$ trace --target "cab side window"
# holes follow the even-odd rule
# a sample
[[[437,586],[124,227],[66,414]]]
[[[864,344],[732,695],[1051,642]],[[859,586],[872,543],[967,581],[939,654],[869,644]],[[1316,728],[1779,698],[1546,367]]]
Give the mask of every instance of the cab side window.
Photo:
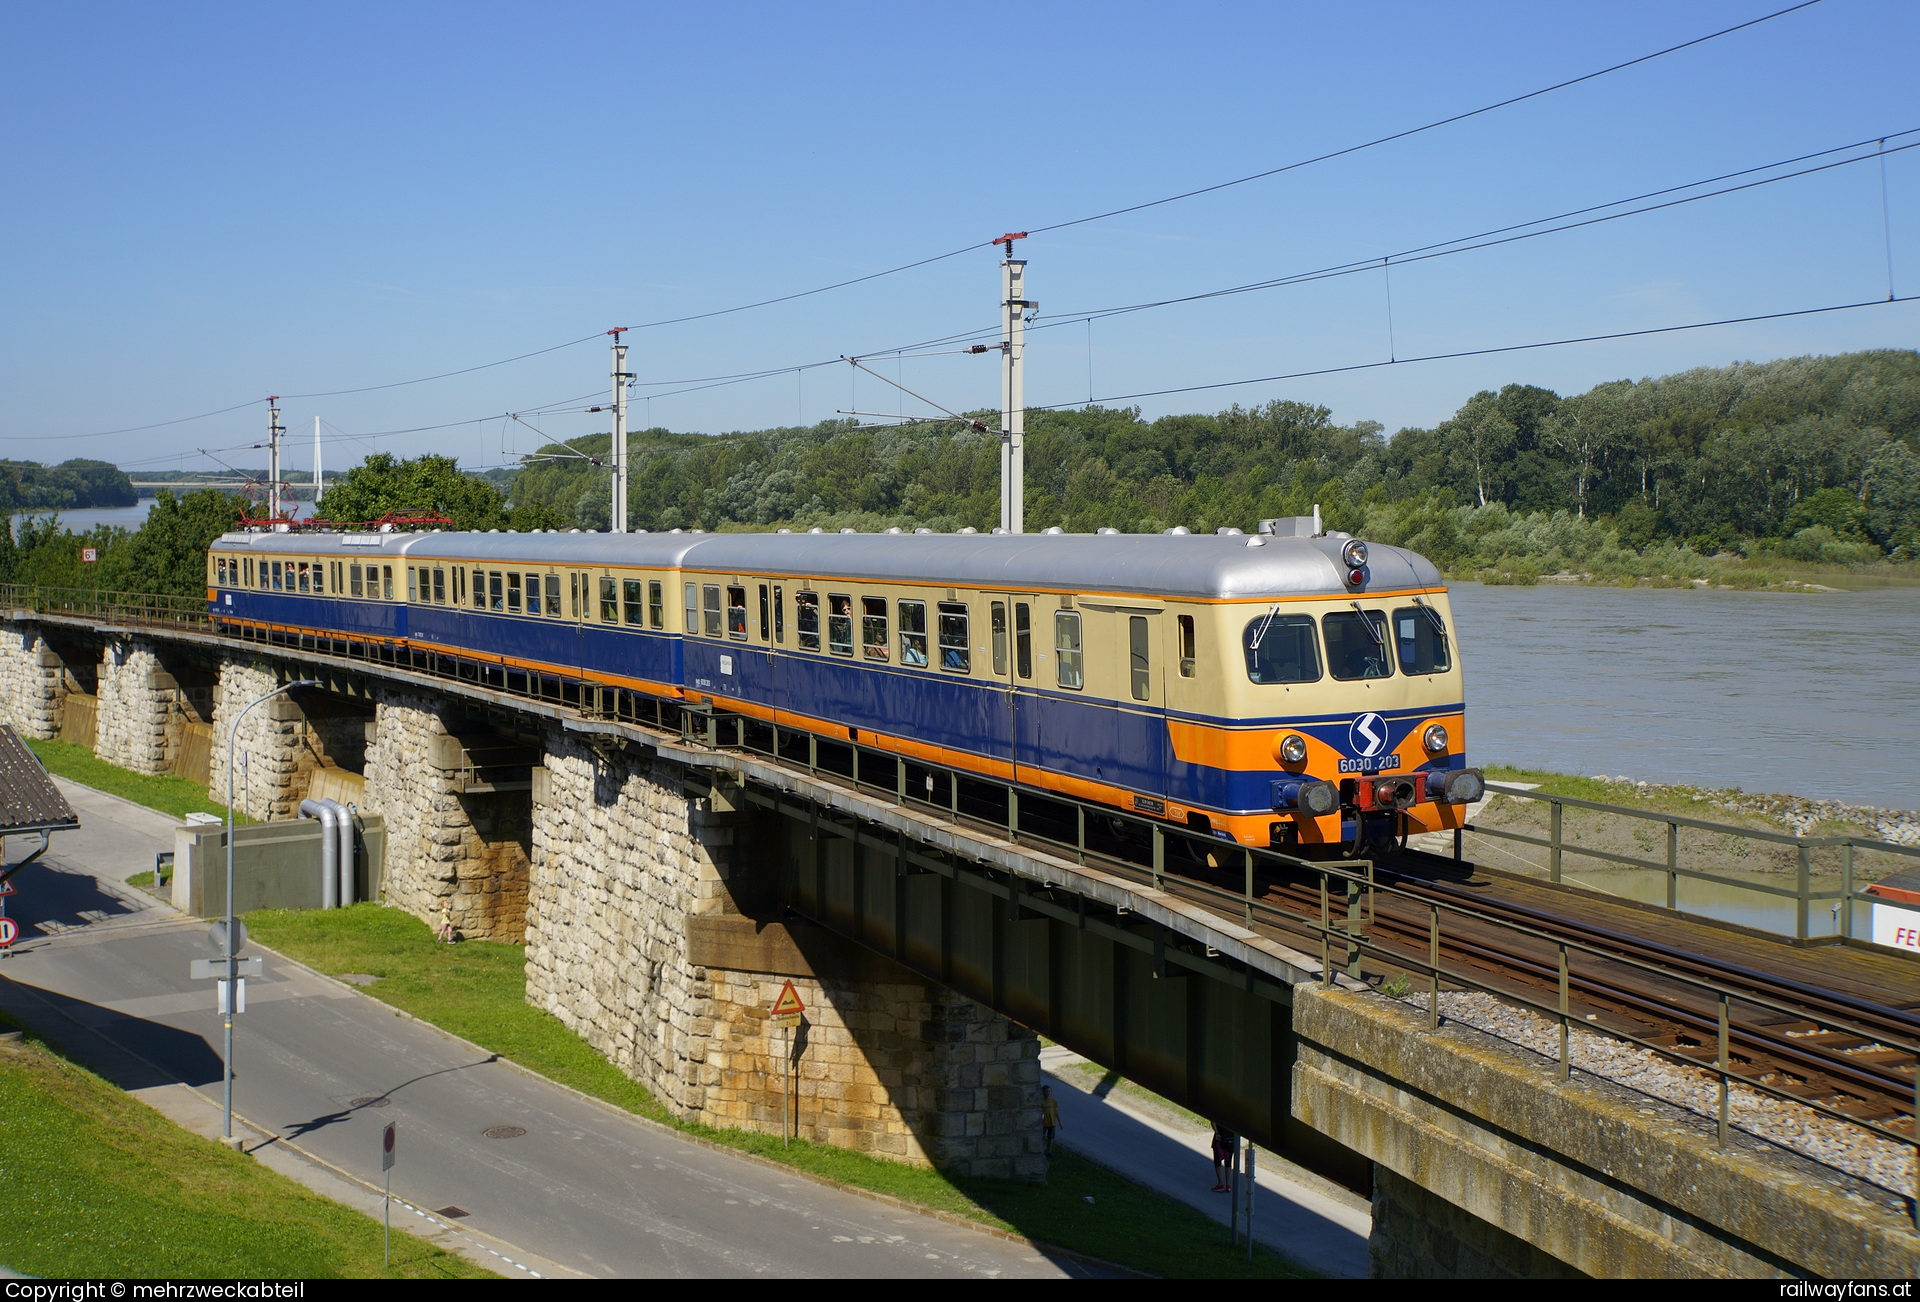
[[[1393,613],[1393,625],[1398,662],[1402,674],[1417,675],[1446,672],[1451,666],[1448,638],[1440,614],[1428,605],[1397,608]]]

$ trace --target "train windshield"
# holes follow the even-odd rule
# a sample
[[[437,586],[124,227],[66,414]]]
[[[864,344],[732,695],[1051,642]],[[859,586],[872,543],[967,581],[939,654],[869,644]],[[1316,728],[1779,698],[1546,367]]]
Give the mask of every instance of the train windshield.
[[[1333,613],[1325,616],[1323,622],[1331,675],[1338,680],[1350,680],[1384,678],[1392,675],[1392,664],[1388,653],[1385,614],[1376,610],[1356,612],[1352,613]]]
[[[1423,605],[1399,608],[1392,613],[1398,659],[1401,672],[1410,675],[1447,672],[1451,666],[1447,633],[1440,615],[1431,606]]]
[[[1310,616],[1269,613],[1249,621],[1243,642],[1249,681],[1261,685],[1313,682],[1322,677],[1313,620]]]

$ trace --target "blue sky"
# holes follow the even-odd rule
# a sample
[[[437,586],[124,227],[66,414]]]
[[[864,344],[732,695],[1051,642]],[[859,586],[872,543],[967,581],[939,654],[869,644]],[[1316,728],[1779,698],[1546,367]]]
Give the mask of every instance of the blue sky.
[[[1764,14],[1787,0],[1680,4],[1578,4],[567,5],[10,5],[0,12],[0,153],[10,185],[0,221],[8,267],[0,323],[0,455],[52,460],[81,454],[152,467],[257,464],[263,406],[133,434],[95,435],[258,399],[390,383],[855,276],[993,238],[1252,173],[1527,91]],[[1070,314],[1366,258],[1920,126],[1911,52],[1920,48],[1920,8],[1892,0],[1827,0],[1811,9],[1540,99],[1283,176],[1026,240],[1030,292],[1059,327],[1034,334],[1027,395],[1036,405],[1373,361],[1389,354],[1385,286],[1378,272],[1081,324]],[[1392,274],[1393,352],[1402,357],[1872,299],[1888,290],[1879,166],[1870,162],[1637,218],[1405,267]],[[1520,380],[1571,392],[1608,379],[1801,353],[1915,345],[1920,304],[1142,399],[1148,416],[1290,397],[1393,428],[1442,420],[1475,389]],[[981,249],[918,270],[780,306],[629,334],[643,383],[790,366],[993,325],[999,286],[995,254]],[[607,353],[599,340],[448,380],[284,404],[304,461],[311,418],[325,418],[332,466],[377,449],[501,465],[540,440],[503,419],[411,434],[382,432],[529,410],[605,389]],[[922,411],[838,363],[795,375],[635,402],[634,423],[711,432],[830,418],[837,408]],[[993,358],[937,356],[876,365],[951,408],[997,405]],[[1885,161],[1896,287],[1920,294],[1920,149]],[[561,412],[535,422],[559,436],[606,429],[603,416]]]

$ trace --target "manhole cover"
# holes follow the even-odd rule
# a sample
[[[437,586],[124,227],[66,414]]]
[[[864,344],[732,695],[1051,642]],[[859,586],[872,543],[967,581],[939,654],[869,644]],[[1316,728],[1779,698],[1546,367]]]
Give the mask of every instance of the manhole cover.
[[[434,1210],[435,1215],[449,1219],[466,1218],[469,1214],[466,1210],[453,1205]]]
[[[377,1108],[384,1108],[390,1106],[391,1098],[382,1096],[366,1096],[352,1099],[348,1107],[355,1109],[370,1107]]]
[[[490,1127],[482,1132],[485,1137],[492,1139],[510,1139],[524,1136],[527,1132],[523,1127],[508,1125]]]

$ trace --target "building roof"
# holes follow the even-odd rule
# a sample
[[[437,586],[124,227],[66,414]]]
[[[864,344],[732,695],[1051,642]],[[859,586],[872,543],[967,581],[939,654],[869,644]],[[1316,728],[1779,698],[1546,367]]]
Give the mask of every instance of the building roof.
[[[0,834],[20,831],[79,826],[79,819],[69,803],[56,787],[40,762],[27,747],[11,725],[0,724]]]

